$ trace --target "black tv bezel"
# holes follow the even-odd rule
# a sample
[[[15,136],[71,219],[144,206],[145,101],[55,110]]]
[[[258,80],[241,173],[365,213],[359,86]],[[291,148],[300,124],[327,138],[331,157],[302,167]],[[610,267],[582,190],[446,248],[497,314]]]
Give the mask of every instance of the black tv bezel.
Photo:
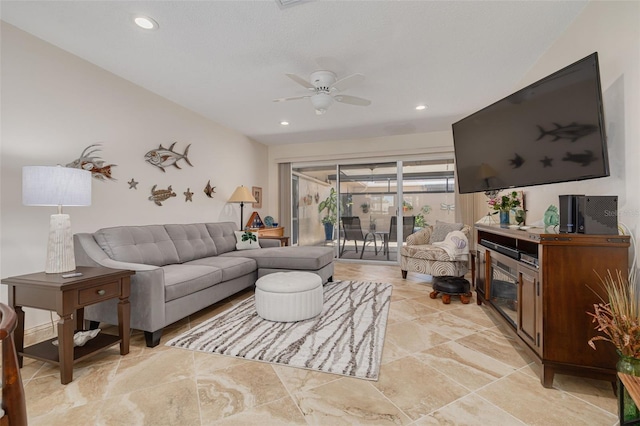
[[[535,186],[567,182],[573,182],[610,176],[610,168],[608,154],[608,149],[605,125],[605,121],[598,55],[599,53],[595,52],[587,56],[566,66],[563,68],[536,81],[509,95],[504,97],[481,109],[459,120],[452,124],[454,155],[456,167],[456,185],[460,194],[497,191],[512,188],[517,188]],[[597,89],[598,121],[604,169],[604,173],[595,175],[587,175],[571,179],[563,179],[557,180],[551,179],[535,183],[523,185],[519,184],[507,185],[488,185],[487,189],[479,190],[468,190],[462,191],[458,171],[455,131],[455,126],[481,113],[510,98],[514,98],[526,91],[541,84],[547,83],[560,74],[586,61],[593,61],[595,66],[595,74]]]

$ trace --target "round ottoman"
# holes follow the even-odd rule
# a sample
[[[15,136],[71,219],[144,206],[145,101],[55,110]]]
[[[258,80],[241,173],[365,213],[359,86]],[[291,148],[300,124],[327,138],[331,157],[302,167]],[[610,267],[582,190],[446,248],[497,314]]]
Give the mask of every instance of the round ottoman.
[[[258,315],[266,320],[282,322],[290,322],[299,321],[315,317],[321,313],[323,305],[323,293],[322,280],[317,274],[305,272],[278,272],[263,276],[256,281],[255,298],[255,305]]]

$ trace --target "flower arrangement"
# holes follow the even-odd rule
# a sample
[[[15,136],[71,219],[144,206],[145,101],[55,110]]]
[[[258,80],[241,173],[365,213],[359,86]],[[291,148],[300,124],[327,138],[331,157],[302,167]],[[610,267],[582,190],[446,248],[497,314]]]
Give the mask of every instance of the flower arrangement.
[[[594,312],[588,312],[596,325],[595,329],[603,334],[589,339],[588,344],[595,350],[595,341],[607,341],[612,343],[621,355],[640,359],[640,308],[635,285],[628,284],[635,281],[633,274],[628,279],[618,270],[615,279],[609,270],[604,279],[598,275],[609,301],[602,300],[599,304],[594,304]]]
[[[490,198],[488,202],[489,207],[497,211],[503,212],[507,212],[516,208],[522,204],[518,198],[518,194],[517,191],[513,191],[507,195],[504,195]]]

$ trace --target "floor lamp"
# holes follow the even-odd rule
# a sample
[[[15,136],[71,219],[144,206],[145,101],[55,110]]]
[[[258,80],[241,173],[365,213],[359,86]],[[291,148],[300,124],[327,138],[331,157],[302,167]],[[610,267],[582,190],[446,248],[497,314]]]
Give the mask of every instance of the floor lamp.
[[[257,201],[253,196],[248,188],[243,186],[238,186],[229,199],[228,202],[233,203],[240,203],[241,214],[240,219],[240,230],[244,230],[243,221],[243,208],[245,202],[256,203]]]
[[[89,206],[91,202],[91,172],[86,170],[59,166],[25,166],[22,170],[22,192],[23,204],[29,206],[58,206],[58,213],[51,215],[47,251],[47,258],[45,268],[45,273],[59,273],[73,271],[75,267],[75,260],[72,234],[69,215],[62,213],[62,206]]]

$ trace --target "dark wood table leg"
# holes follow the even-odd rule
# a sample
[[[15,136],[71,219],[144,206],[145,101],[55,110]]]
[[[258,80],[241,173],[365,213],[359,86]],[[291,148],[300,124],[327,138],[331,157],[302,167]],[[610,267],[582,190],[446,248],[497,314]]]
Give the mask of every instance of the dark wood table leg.
[[[24,324],[25,314],[21,306],[15,306],[14,309],[16,313],[17,317],[17,324],[16,328],[14,332],[14,341],[18,355],[18,364],[21,369],[23,365],[23,357],[21,354],[24,349]]]
[[[71,382],[73,377],[73,368],[74,346],[73,338],[74,338],[74,321],[71,314],[61,315],[58,323],[58,347],[61,382],[63,384],[67,384]]]
[[[120,298],[118,305],[118,321],[119,335],[121,339],[120,350],[121,355],[125,355],[129,353],[130,339],[130,304],[129,300],[130,288],[130,280],[128,277],[122,281],[122,288]]]

